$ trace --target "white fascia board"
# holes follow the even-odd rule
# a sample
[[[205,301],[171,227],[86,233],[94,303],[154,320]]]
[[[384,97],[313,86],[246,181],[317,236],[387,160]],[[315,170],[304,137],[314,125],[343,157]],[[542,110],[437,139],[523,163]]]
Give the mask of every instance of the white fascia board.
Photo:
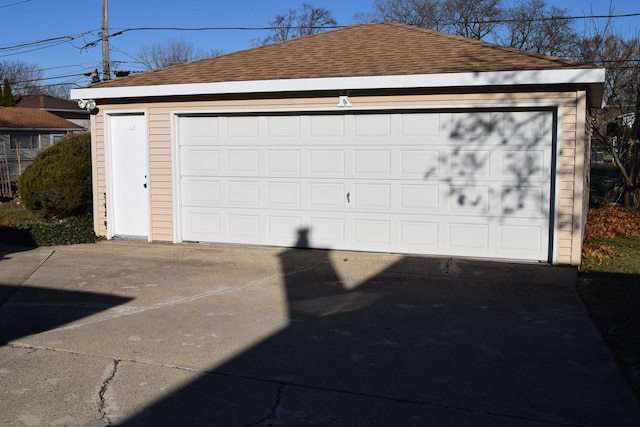
[[[141,98],[148,97],[230,94],[341,90],[386,89],[427,88],[499,86],[521,85],[576,84],[603,85],[605,73],[603,69],[583,69],[539,70],[492,72],[405,75],[290,79],[181,84],[136,86],[71,89],[71,99]]]

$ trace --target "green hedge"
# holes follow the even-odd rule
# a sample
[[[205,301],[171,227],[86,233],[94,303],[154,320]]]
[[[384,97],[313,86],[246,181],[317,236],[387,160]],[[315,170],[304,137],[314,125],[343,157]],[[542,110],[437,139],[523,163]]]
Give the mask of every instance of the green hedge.
[[[69,217],[58,219],[48,219],[40,221],[31,221],[20,224],[14,224],[0,227],[0,240],[4,243],[25,246],[43,246],[92,243],[96,241],[96,236],[93,229],[93,222],[91,218],[87,217]]]

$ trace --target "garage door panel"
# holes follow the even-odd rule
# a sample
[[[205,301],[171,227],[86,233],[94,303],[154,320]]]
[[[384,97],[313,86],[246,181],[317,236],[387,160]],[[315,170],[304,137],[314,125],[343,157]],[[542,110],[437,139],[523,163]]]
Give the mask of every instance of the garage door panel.
[[[309,216],[308,225],[305,229],[308,230],[308,237],[310,242],[313,247],[328,248],[345,248],[345,237],[347,234],[347,227],[345,218],[334,215],[324,215],[313,214]]]
[[[260,156],[259,150],[255,149],[246,149],[238,150],[232,149],[226,151],[226,171],[232,174],[246,174],[255,175],[260,173],[260,164],[259,160]]]
[[[221,184],[219,180],[214,178],[207,178],[190,177],[182,179],[182,202],[184,206],[204,206],[208,207],[215,206],[219,206],[221,202]]]
[[[353,183],[353,195],[350,199],[354,209],[359,210],[367,211],[371,210],[376,211],[380,210],[385,211],[390,211],[391,207],[391,200],[392,192],[390,184],[376,183]]]
[[[538,253],[543,249],[542,246],[544,243],[543,234],[545,231],[542,225],[537,226],[533,225],[529,226],[517,225],[501,225],[499,235],[499,250],[504,253],[516,254],[514,253],[525,254]]]
[[[439,246],[439,232],[440,226],[438,222],[417,221],[405,220],[399,220],[398,241],[400,247],[404,247],[413,248],[417,251],[429,251],[434,252]]]
[[[342,210],[345,208],[345,204],[347,197],[346,184],[339,182],[311,182],[308,187],[309,189],[309,193],[310,207],[314,209],[327,210],[333,210],[337,209]]]
[[[470,216],[485,215],[490,212],[490,198],[491,188],[487,185],[481,185],[467,184],[463,182],[457,183],[450,183],[448,193],[446,193],[447,205],[450,211],[459,214],[463,213]]]
[[[287,149],[289,150],[267,150],[267,160],[266,173],[272,175],[274,174],[279,175],[299,175],[302,171],[302,150]]]
[[[550,156],[550,151],[534,150],[520,151],[502,151],[500,154],[500,174],[505,177],[511,177],[523,182],[525,181],[537,179],[547,180],[551,172],[550,164],[545,159]]]
[[[448,247],[462,254],[469,254],[479,250],[486,251],[489,249],[489,224],[471,224],[467,222],[452,222],[448,224],[447,234],[449,237],[449,242]]]
[[[391,115],[387,114],[365,114],[359,115],[352,116],[353,122],[353,136],[356,138],[389,138],[391,135]]]
[[[302,117],[292,115],[290,116],[267,116],[265,119],[267,123],[267,132],[266,137],[270,139],[274,139],[278,140],[283,139],[299,138],[302,134]]]
[[[302,182],[278,181],[272,181],[266,183],[267,189],[267,208],[281,208],[298,209],[302,208]]]
[[[439,150],[421,150],[401,148],[399,157],[400,163],[398,174],[403,178],[414,179],[438,179],[439,175],[441,154]]]
[[[227,189],[226,196],[226,204],[230,207],[252,207],[256,208],[260,207],[260,181],[229,181],[225,184]]]
[[[363,150],[358,149],[354,151],[354,160],[353,175],[357,177],[368,176],[380,177],[383,176],[390,176],[391,172],[391,161],[392,155],[390,150],[371,149]]]
[[[214,120],[210,117],[188,117],[179,121],[181,238],[191,240],[433,254],[547,260],[549,252],[553,149],[552,136],[553,113],[549,111],[455,111],[348,114],[229,116]]]
[[[297,216],[288,216],[280,214],[281,215],[266,215],[266,233],[268,241],[273,242],[279,242],[277,244],[294,246],[299,239],[299,230],[304,229],[301,217]],[[306,245],[298,243],[297,246],[304,246]]]
[[[548,218],[549,202],[548,196],[542,185],[537,186],[505,186],[501,187],[499,204],[502,215],[511,217],[516,216],[526,216],[536,218]]]
[[[196,174],[201,175],[209,175],[221,172],[220,171],[220,152],[218,149],[205,147],[192,147],[186,146],[181,148],[180,152],[181,168],[182,173],[186,175],[192,175]]]
[[[484,139],[494,131],[495,125],[490,112],[457,112],[445,116],[448,120],[446,130],[450,139],[460,141],[467,141],[471,140]]]
[[[449,169],[449,177],[454,179],[463,177],[468,178],[485,178],[491,176],[491,151],[478,149],[474,150],[461,149],[457,150],[453,150],[448,157],[450,162]]]
[[[359,247],[371,249],[376,248],[379,250],[384,250],[384,248],[389,248],[391,244],[391,221],[387,219],[361,219],[358,217],[353,218],[353,243]]]
[[[399,208],[403,211],[414,211],[434,214],[439,210],[439,190],[440,186],[437,184],[400,184],[400,197]]]
[[[310,138],[325,138],[330,140],[333,139],[337,142],[342,142],[344,137],[346,136],[345,127],[345,116],[339,115],[322,115],[318,116],[309,116],[310,126]]]
[[[310,176],[331,176],[344,177],[346,174],[346,154],[345,150],[315,149],[311,149],[309,152]]]
[[[199,116],[195,117],[181,117],[180,136],[180,143],[182,146],[191,145],[209,145],[214,141],[218,139],[219,134],[218,117],[210,117]]]
[[[224,118],[225,121],[226,137],[231,140],[236,140],[240,139],[249,141],[257,139],[259,135],[259,122],[257,116],[244,117],[232,116]]]
[[[237,214],[233,213],[228,215],[227,222],[228,220],[228,228],[227,226],[229,241],[237,241],[243,243],[260,242],[260,214]]]
[[[430,137],[432,138],[440,136],[440,114],[434,113],[430,114],[426,113],[416,114],[407,113],[401,115],[401,137]]]
[[[222,235],[222,231],[221,216],[217,211],[211,210],[192,208],[183,208],[182,218],[183,220],[183,239],[191,241],[221,241]]]

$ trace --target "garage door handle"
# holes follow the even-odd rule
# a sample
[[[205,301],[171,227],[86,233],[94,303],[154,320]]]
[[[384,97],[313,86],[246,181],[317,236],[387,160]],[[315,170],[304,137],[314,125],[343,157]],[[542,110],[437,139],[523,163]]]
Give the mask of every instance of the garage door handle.
[[[349,191],[346,195],[347,203],[350,203],[350,193]]]

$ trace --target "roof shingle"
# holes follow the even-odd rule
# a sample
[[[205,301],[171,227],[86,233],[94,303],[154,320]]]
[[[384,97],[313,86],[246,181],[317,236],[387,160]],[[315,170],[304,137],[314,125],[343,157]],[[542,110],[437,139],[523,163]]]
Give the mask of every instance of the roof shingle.
[[[315,78],[407,75],[420,74],[462,73],[579,68],[595,68],[583,63],[556,57],[545,56],[434,31],[396,23],[379,23],[375,24],[362,24],[224,55],[172,66],[157,70],[93,84],[90,88],[246,81]]]
[[[82,129],[82,127],[46,111],[33,108],[9,107],[0,107],[0,128],[23,129],[50,129],[69,130]]]

